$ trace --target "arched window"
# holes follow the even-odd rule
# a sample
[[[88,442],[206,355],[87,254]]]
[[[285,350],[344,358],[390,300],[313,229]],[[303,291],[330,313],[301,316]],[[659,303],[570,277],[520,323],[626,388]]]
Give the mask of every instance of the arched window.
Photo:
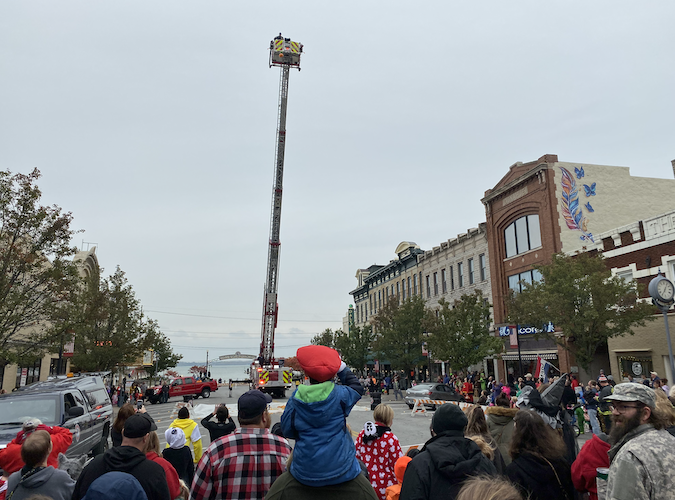
[[[523,253],[536,248],[541,247],[541,237],[539,221],[539,216],[535,214],[522,217],[518,219],[511,224],[504,230],[504,234],[506,253],[507,258]]]

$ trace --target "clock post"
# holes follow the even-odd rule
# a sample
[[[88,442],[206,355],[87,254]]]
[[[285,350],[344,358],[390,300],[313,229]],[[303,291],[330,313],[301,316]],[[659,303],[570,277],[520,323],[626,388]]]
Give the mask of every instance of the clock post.
[[[675,287],[671,281],[666,278],[660,271],[657,276],[650,281],[648,288],[649,293],[652,298],[653,304],[662,311],[664,318],[669,354],[671,378],[675,378],[675,366],[670,335],[667,312],[675,302]]]

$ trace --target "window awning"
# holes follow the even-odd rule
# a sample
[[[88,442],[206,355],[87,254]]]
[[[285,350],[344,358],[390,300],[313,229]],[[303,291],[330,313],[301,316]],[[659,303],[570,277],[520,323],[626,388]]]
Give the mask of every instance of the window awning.
[[[549,350],[544,351],[536,352],[521,352],[521,359],[523,360],[530,361],[535,360],[539,357],[547,360],[556,359],[558,355],[557,351]],[[517,353],[509,353],[501,356],[501,359],[507,361],[517,361],[519,358]]]

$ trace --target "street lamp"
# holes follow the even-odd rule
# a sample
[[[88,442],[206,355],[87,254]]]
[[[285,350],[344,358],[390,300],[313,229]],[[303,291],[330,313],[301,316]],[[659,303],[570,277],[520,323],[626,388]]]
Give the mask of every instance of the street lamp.
[[[668,321],[667,312],[675,302],[675,288],[672,282],[666,278],[660,271],[655,278],[651,280],[648,286],[648,291],[652,299],[653,304],[662,311],[664,318],[669,354],[671,377],[675,377],[675,365],[674,361]]]

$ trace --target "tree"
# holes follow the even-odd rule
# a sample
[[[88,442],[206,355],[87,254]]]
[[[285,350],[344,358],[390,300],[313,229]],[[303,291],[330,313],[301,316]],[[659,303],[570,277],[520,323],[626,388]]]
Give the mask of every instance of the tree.
[[[36,184],[41,172],[36,169],[27,175],[0,171],[0,362],[20,362],[43,355],[51,347],[53,330],[48,329],[49,322],[63,309],[59,306],[68,301],[77,277],[76,267],[70,259],[77,249],[70,246],[70,241],[75,232],[69,228],[73,218],[70,212],[64,213],[59,206],[40,206],[41,192]]]
[[[153,378],[157,373],[176,366],[183,356],[172,352],[170,340],[159,330],[158,322],[149,319],[145,324],[145,334],[150,344],[149,348],[153,350],[155,359],[155,363],[151,366],[146,366],[145,371]]]
[[[292,357],[288,357],[284,359],[284,366],[286,367],[290,367],[292,370],[297,371],[302,371],[302,368],[297,359],[298,358],[294,356]]]
[[[170,369],[171,370],[167,370],[165,374],[167,377],[171,377],[175,378],[180,376],[178,372],[176,370]]]
[[[335,335],[331,329],[328,328],[321,333],[314,336],[311,340],[311,344],[318,345],[323,345],[329,347],[334,348],[334,337]]]
[[[422,345],[425,340],[424,331],[425,306],[423,300],[418,294],[400,304],[394,297],[390,297],[386,305],[373,317],[372,324],[377,337],[373,343],[374,350],[382,355],[391,365],[395,369],[408,370],[423,361],[422,354]]]
[[[339,351],[344,362],[349,366],[359,370],[364,370],[367,364],[371,349],[372,344],[375,339],[371,325],[366,325],[363,327],[353,326],[347,334],[340,329],[335,332],[334,341],[335,349]]]
[[[201,374],[205,374],[207,370],[207,367],[205,366],[194,365],[189,369],[189,373],[195,376],[199,376]]]
[[[554,255],[551,264],[535,267],[543,276],[542,281],[524,285],[522,293],[511,296],[508,318],[510,322],[538,327],[551,321],[560,333],[552,334],[543,332],[536,335],[545,335],[568,350],[572,344],[578,363],[587,370],[598,347],[607,343],[609,338],[634,333],[631,329],[655,318],[651,304],[638,301],[640,289],[632,282],[627,282],[618,276],[612,277],[602,258],[584,253],[576,256]]]
[[[76,310],[80,311],[74,328],[75,352],[72,361],[81,371],[102,371],[111,370],[118,366],[136,365],[142,356],[144,351],[152,347],[160,334],[157,323],[145,317],[140,304],[123,271],[118,266],[114,274],[103,280],[99,280],[98,276],[90,276],[78,297]]]
[[[454,302],[454,307],[450,309],[450,304],[442,298],[439,302],[441,307],[436,317],[435,311],[428,311],[427,322],[427,328],[431,333],[428,339],[429,350],[436,359],[446,360],[454,370],[465,370],[470,366],[482,361],[486,355],[496,351],[501,351],[502,345],[500,339],[493,336],[490,331],[490,305],[484,300],[481,292],[478,289],[475,293],[463,296]]]

